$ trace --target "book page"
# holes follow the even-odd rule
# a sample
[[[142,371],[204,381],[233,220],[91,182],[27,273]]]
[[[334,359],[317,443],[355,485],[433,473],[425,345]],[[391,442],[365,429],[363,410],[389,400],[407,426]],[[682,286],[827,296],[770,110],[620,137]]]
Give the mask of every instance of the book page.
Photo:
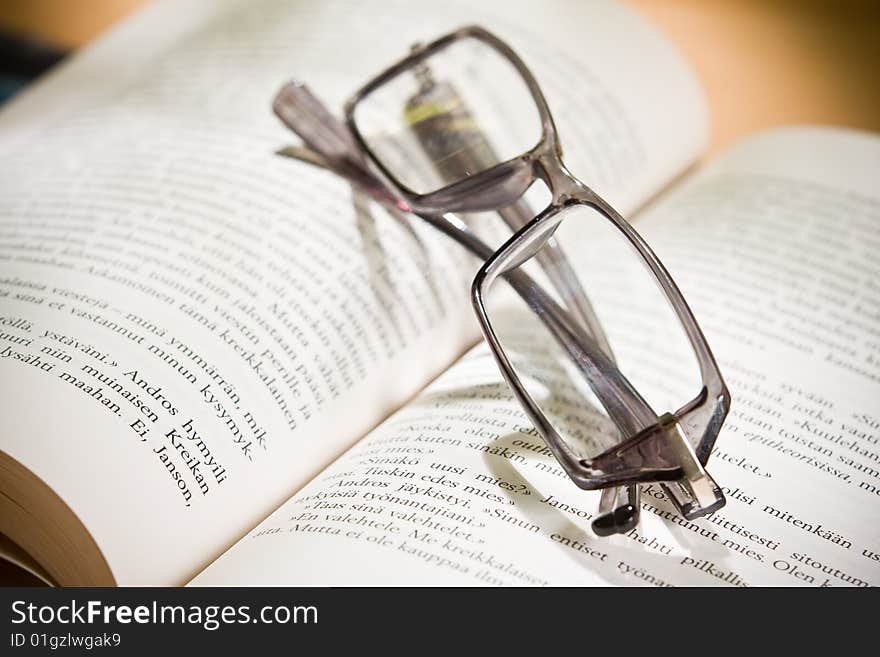
[[[649,210],[637,224],[675,276],[700,322],[731,390],[732,409],[709,462],[709,470],[726,493],[727,506],[702,519],[687,521],[675,512],[656,483],[644,485],[641,523],[627,534],[598,539],[590,530],[600,493],[580,491],[562,471],[511,396],[485,346],[477,346],[407,406],[385,422],[197,578],[194,584],[279,584],[730,585],[868,586],[880,584],[880,390],[878,269],[880,138],[842,131],[793,129],[768,133],[745,142]],[[646,351],[645,368],[664,362]],[[589,290],[594,299],[622,290]]]
[[[466,291],[478,264],[455,245],[418,221],[399,222],[364,200],[333,175],[272,154],[295,139],[270,113],[272,95],[291,77],[303,78],[334,108],[367,79],[405,54],[411,44],[469,22],[481,22],[522,46],[554,105],[574,169],[627,211],[642,203],[696,158],[705,140],[705,110],[693,79],[673,49],[632,13],[618,6],[512,3],[362,3],[214,2],[158,2],[31,88],[0,115],[2,242],[0,246],[0,371],[7,410],[0,419],[1,450],[42,478],[77,514],[102,550],[118,583],[173,584],[187,580],[478,340]],[[626,42],[639,41],[638,58]],[[647,102],[669,93],[661,106]]]

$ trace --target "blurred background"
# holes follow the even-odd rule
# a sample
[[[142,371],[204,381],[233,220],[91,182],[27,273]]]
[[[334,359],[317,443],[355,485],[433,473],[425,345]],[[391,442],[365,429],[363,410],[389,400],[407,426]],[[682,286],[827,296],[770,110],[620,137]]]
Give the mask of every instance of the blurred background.
[[[697,73],[709,100],[713,128],[711,152],[717,151],[739,137],[763,128],[790,123],[829,123],[880,131],[880,1],[870,0],[622,0],[648,18],[679,46]],[[0,0],[0,103],[39,74],[150,0]]]

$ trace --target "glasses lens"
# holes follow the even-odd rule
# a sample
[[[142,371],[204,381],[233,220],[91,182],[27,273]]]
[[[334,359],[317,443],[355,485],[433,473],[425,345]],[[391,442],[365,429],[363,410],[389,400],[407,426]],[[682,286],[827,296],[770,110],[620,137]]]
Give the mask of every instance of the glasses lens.
[[[489,320],[521,383],[563,439],[582,458],[594,457],[655,420],[657,415],[678,410],[698,395],[702,386],[698,363],[682,326],[650,271],[619,229],[601,213],[584,205],[564,210],[561,223],[552,238],[531,258],[497,280],[484,298]],[[623,417],[614,401],[619,397],[606,385],[608,378],[595,373],[610,354],[618,369],[655,413],[648,421],[635,423]],[[582,334],[571,349],[553,326],[561,315],[564,323]],[[572,269],[588,297],[584,296],[571,276]],[[595,317],[604,330],[596,329]]]
[[[429,193],[525,153],[539,143],[542,132],[540,114],[525,81],[510,61],[492,47],[475,38],[465,38],[456,41],[393,78],[364,97],[355,107],[354,120],[369,149],[390,174],[402,185],[419,194]]]

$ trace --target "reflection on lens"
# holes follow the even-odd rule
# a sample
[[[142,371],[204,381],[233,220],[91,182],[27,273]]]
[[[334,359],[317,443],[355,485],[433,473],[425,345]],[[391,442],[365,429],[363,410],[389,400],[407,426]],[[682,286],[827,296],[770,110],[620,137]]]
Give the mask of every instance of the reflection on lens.
[[[434,167],[442,182],[447,184],[491,167],[499,161],[486,136],[466,102],[449,81],[436,81],[428,65],[421,65],[415,70],[419,81],[419,91],[407,101],[405,111],[405,122],[414,133],[424,154]]]
[[[584,205],[566,210],[555,236],[557,248],[546,245],[535,256],[492,285],[484,299],[490,323],[522,384],[563,439],[582,458],[593,457],[631,436],[621,434],[619,416],[609,405],[609,388],[603,388],[595,369],[597,362],[611,355],[621,373],[657,415],[676,411],[699,394],[702,385],[698,363],[684,330],[649,270],[624,236],[604,215]],[[566,347],[548,326],[555,313],[579,333],[578,347]],[[569,264],[589,299],[574,294],[566,279]],[[605,332],[607,344],[587,315],[592,312]],[[523,287],[524,274],[532,280],[532,286]],[[524,290],[528,303],[517,293]]]
[[[478,39],[466,38],[455,42],[377,88],[359,102],[354,113],[355,122],[368,147],[391,175],[406,187],[417,193],[428,193],[518,156],[534,147],[542,137],[540,115],[526,83],[512,64],[495,50]]]

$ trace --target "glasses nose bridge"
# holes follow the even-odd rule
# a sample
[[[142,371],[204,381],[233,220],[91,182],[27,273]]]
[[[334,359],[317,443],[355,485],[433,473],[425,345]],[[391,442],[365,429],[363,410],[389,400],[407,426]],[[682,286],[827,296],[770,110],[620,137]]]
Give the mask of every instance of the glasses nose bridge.
[[[543,182],[548,188],[552,197],[551,205],[560,205],[570,198],[577,197],[583,198],[585,194],[592,194],[591,190],[587,187],[569,171],[563,162],[555,140],[551,138],[532,154],[533,168],[535,176]]]

